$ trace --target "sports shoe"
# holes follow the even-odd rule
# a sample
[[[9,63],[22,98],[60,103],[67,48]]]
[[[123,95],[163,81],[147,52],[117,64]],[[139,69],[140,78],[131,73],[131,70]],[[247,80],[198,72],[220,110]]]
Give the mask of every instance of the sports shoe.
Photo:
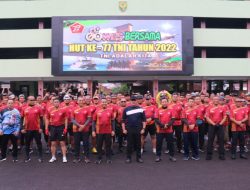
[[[43,159],[42,158],[38,158],[38,162],[41,163],[43,162]]]
[[[73,162],[74,163],[79,163],[80,161],[79,157],[78,159],[74,159]]]
[[[190,159],[188,158],[190,157],[187,156],[183,157],[183,159],[184,161],[188,161]]]
[[[26,158],[24,162],[27,163],[31,161],[31,159],[30,158]]]
[[[205,151],[203,149],[199,149],[199,152],[204,153]]]
[[[247,159],[247,156],[245,154],[241,154],[240,157],[240,158],[244,159]]]
[[[18,160],[19,159],[15,158],[13,159],[13,163],[19,162],[18,161]]]
[[[160,156],[157,156],[155,160],[155,162],[160,162],[162,160]]]
[[[0,159],[0,162],[3,162],[7,160],[6,156],[5,158]]]
[[[112,164],[112,159],[111,161],[110,159],[105,162],[108,164]]]
[[[54,158],[53,156],[49,161],[49,163],[54,163],[56,160],[55,156]]]
[[[201,159],[197,156],[192,156],[191,159],[197,161]]]
[[[178,153],[184,154],[184,150],[182,149],[177,151],[180,152]]]
[[[136,161],[139,163],[143,163],[143,160],[141,158],[137,158]]]
[[[102,161],[103,160],[99,159],[95,161],[95,164],[99,164],[97,165],[101,164]]]
[[[85,158],[84,161],[86,164],[90,163],[91,162],[89,158]]]
[[[66,157],[63,157],[63,161],[61,162],[66,163],[68,162]]]
[[[168,154],[169,152],[168,148],[167,150],[164,151],[165,154]]]
[[[132,162],[130,158],[127,158],[125,161],[125,163],[131,163]]]
[[[169,159],[170,161],[175,162],[176,162],[176,158],[172,156],[170,156]]]

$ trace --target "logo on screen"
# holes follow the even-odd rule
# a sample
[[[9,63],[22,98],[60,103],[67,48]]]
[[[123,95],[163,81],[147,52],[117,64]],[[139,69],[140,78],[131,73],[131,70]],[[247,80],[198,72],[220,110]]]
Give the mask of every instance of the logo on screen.
[[[82,33],[84,30],[84,26],[78,23],[75,23],[71,25],[70,28],[71,32],[74,33]]]

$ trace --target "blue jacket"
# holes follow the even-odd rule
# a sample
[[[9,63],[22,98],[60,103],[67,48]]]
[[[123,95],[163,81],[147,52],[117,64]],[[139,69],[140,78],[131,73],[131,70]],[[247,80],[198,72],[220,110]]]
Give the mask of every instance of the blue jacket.
[[[15,132],[19,132],[20,130],[21,121],[21,117],[20,112],[16,109],[9,110],[7,107],[6,109],[2,110],[2,112],[0,114],[0,130],[3,131],[3,134],[13,134]]]

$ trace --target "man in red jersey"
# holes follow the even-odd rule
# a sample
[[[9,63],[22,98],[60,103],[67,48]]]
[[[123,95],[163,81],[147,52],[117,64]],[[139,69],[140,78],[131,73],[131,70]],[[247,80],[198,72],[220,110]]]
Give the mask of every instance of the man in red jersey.
[[[120,107],[119,105],[117,110],[116,125],[117,123],[116,127],[116,131],[115,131],[118,138],[118,144],[119,152],[123,152],[122,148],[123,146],[123,138],[124,136],[122,130],[122,121],[123,111],[126,107],[126,100],[125,98],[121,98],[120,101]]]
[[[143,153],[144,149],[145,140],[149,132],[151,138],[153,150],[153,153],[156,154],[156,130],[155,121],[154,119],[156,110],[156,106],[152,105],[151,100],[151,96],[148,96],[148,94],[145,98],[145,105],[142,107],[145,113],[146,119],[146,128],[144,133],[141,137],[141,153]]]
[[[246,105],[247,103],[246,107],[248,108],[248,116],[249,118],[247,124],[247,136],[249,140],[250,132],[250,93],[247,93],[246,96],[246,102],[247,100]]]
[[[219,159],[224,160],[225,160],[225,155],[224,157],[225,152],[224,147],[224,131],[223,124],[225,123],[226,119],[227,118],[225,109],[221,106],[219,104],[219,97],[215,96],[214,98],[213,96],[213,105],[212,105],[206,110],[206,114],[205,117],[207,121],[209,124],[208,134],[208,138],[207,153],[206,160],[210,160],[212,159],[213,149],[213,145],[215,136],[216,134],[218,138],[219,148]]]
[[[101,103],[101,108],[96,110],[93,116],[92,135],[97,137],[97,150],[98,154],[96,162],[96,164],[101,164],[102,158],[102,151],[103,143],[105,143],[105,149],[106,153],[107,163],[112,163],[111,158],[111,152],[112,136],[116,135],[115,134],[115,131],[114,114],[110,109],[107,109],[107,100],[102,98]]]
[[[85,98],[85,104],[88,108],[92,119],[94,114],[95,110],[100,107],[99,97],[98,96],[94,96],[93,99],[93,103],[92,105],[92,100],[90,95],[87,95]],[[96,137],[94,137],[92,136],[91,140],[92,148],[91,152],[94,154],[98,153],[97,152],[96,145]],[[91,136],[92,130],[92,122],[90,122],[88,127],[89,127],[90,131],[89,132]]]
[[[23,114],[22,112],[23,118],[23,128],[21,131],[24,135],[25,133],[25,145],[26,157],[25,162],[29,162],[31,160],[30,157],[30,143],[35,139],[38,148],[39,156],[38,161],[41,162],[42,162],[42,146],[41,137],[42,129],[40,124],[43,119],[43,113],[40,107],[35,105],[35,97],[33,96],[29,96],[28,99],[28,103],[27,107],[23,109]]]
[[[182,107],[181,103],[178,102],[178,95],[175,93],[173,93],[172,97],[172,101],[168,106],[169,109],[173,109],[173,111],[175,114],[175,121],[173,125],[173,128],[175,132],[175,136],[177,141],[177,150],[179,153],[183,153],[182,146],[182,131],[183,125],[182,127],[181,117]]]
[[[183,123],[184,123],[183,130],[184,150],[184,156],[183,160],[187,161],[190,157],[189,156],[189,147],[191,146],[192,151],[192,155],[191,159],[196,160],[196,161],[200,159],[199,157],[198,146],[198,136],[199,136],[198,132],[198,128],[197,121],[199,117],[199,112],[195,107],[194,99],[193,98],[189,98],[187,104],[187,108],[185,108],[182,112],[182,114],[181,118]]]
[[[202,102],[201,97],[197,96],[194,100],[195,100],[195,108],[198,110],[199,114],[198,113],[199,117],[197,123],[199,131],[199,150],[200,152],[204,152],[204,145],[205,129],[205,114],[206,108],[204,104]]]
[[[229,141],[229,136],[230,120],[229,115],[230,111],[229,106],[226,99],[225,100],[224,96],[220,96],[219,99],[219,104],[225,109],[226,115],[227,115],[226,120],[223,125],[224,129],[224,142],[225,146],[224,147],[228,150],[230,139]],[[215,141],[217,141],[216,139]]]
[[[46,104],[43,100],[42,96],[40,95],[38,95],[36,99],[36,104],[42,111],[42,115],[44,116],[46,112]],[[44,140],[45,140],[47,147],[48,145],[48,137],[45,133],[45,123],[44,119],[43,119],[40,124],[42,129],[43,129]]]
[[[0,112],[6,108],[7,108],[8,97],[6,96],[4,97],[3,98],[3,99],[1,103],[0,110]]]
[[[71,121],[71,114],[74,108],[73,104],[74,106],[75,104],[73,103],[72,105],[72,100],[70,96],[66,94],[63,98],[64,102],[62,102],[60,106],[66,110],[68,118],[68,128],[67,130],[68,134],[66,136],[66,143],[70,144],[70,148],[73,153],[74,151],[74,140],[73,129],[73,125]]]
[[[116,121],[117,114],[118,108],[119,107],[117,103],[118,101],[117,97],[116,95],[112,95],[111,98],[111,102],[112,103],[108,104],[108,109],[112,109],[113,113],[114,111],[115,125],[115,134],[117,134],[116,131],[120,129],[116,129],[118,128]],[[113,139],[113,143],[115,142],[115,138],[116,138],[114,135]]]
[[[235,106],[237,107],[231,110],[230,111],[230,119],[232,122],[231,130],[232,132],[232,138],[231,157],[232,159],[236,159],[236,149],[237,143],[239,140],[240,152],[240,158],[247,159],[246,155],[244,153],[245,138],[244,137],[246,130],[246,122],[248,119],[248,111],[243,107],[241,105],[242,100],[238,98],[235,101]]]
[[[26,103],[25,96],[22,94],[20,94],[19,97],[19,104],[21,107],[26,105]]]
[[[52,163],[56,161],[56,149],[57,141],[60,141],[61,148],[63,156],[63,163],[67,163],[66,152],[65,137],[67,133],[68,122],[68,118],[66,110],[59,107],[60,104],[59,99],[55,98],[53,101],[53,107],[49,109],[46,115],[46,124],[45,126],[46,134],[49,134],[50,139],[51,143],[51,149],[52,157],[49,162]]]
[[[169,159],[174,162],[177,160],[174,157],[174,145],[173,128],[172,126],[174,122],[175,118],[175,114],[173,110],[168,108],[168,101],[166,98],[162,98],[161,101],[161,108],[155,110],[155,120],[157,127],[157,131],[156,138],[157,136],[156,147],[156,157],[155,161],[158,162],[162,161],[161,160],[161,156],[163,140],[166,139],[170,156],[170,158]]]
[[[72,117],[71,115],[73,125],[73,129],[75,148],[75,158],[72,162],[76,163],[80,162],[80,145],[81,139],[83,142],[84,152],[85,160],[84,158],[85,163],[90,163],[89,156],[89,124],[91,121],[91,114],[88,108],[89,107],[84,106],[84,99],[83,97],[79,97],[78,100],[78,105],[72,112]]]

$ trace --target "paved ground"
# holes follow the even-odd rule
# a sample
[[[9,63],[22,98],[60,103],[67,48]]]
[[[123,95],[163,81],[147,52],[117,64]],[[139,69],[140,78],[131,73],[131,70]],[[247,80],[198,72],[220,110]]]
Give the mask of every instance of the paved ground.
[[[76,164],[72,163],[73,158],[69,155],[69,163],[63,164],[60,157],[57,163],[52,164],[48,163],[49,155],[44,156],[46,162],[39,164],[34,153],[32,156],[32,161],[24,164],[22,156],[19,157],[19,162],[14,164],[10,156],[8,156],[9,160],[0,164],[0,190],[36,190],[40,189],[67,190],[71,189],[74,190],[111,190],[115,189],[120,190],[164,190],[168,189],[189,190],[225,190],[237,190],[241,189],[245,190],[250,189],[250,155],[248,152],[249,160],[238,159],[234,161],[230,159],[229,153],[227,153],[226,161],[220,161],[216,152],[212,161],[205,161],[203,152],[200,161],[183,161],[181,155],[177,154],[177,163],[169,163],[167,155],[164,155],[162,163],[155,163],[153,154],[147,151],[143,156],[145,164],[139,164],[135,162],[128,164],[124,163],[124,154],[116,154],[113,158],[113,164],[111,165],[104,163],[97,165],[93,163],[87,165],[83,163]],[[91,160],[94,160],[94,155]]]

